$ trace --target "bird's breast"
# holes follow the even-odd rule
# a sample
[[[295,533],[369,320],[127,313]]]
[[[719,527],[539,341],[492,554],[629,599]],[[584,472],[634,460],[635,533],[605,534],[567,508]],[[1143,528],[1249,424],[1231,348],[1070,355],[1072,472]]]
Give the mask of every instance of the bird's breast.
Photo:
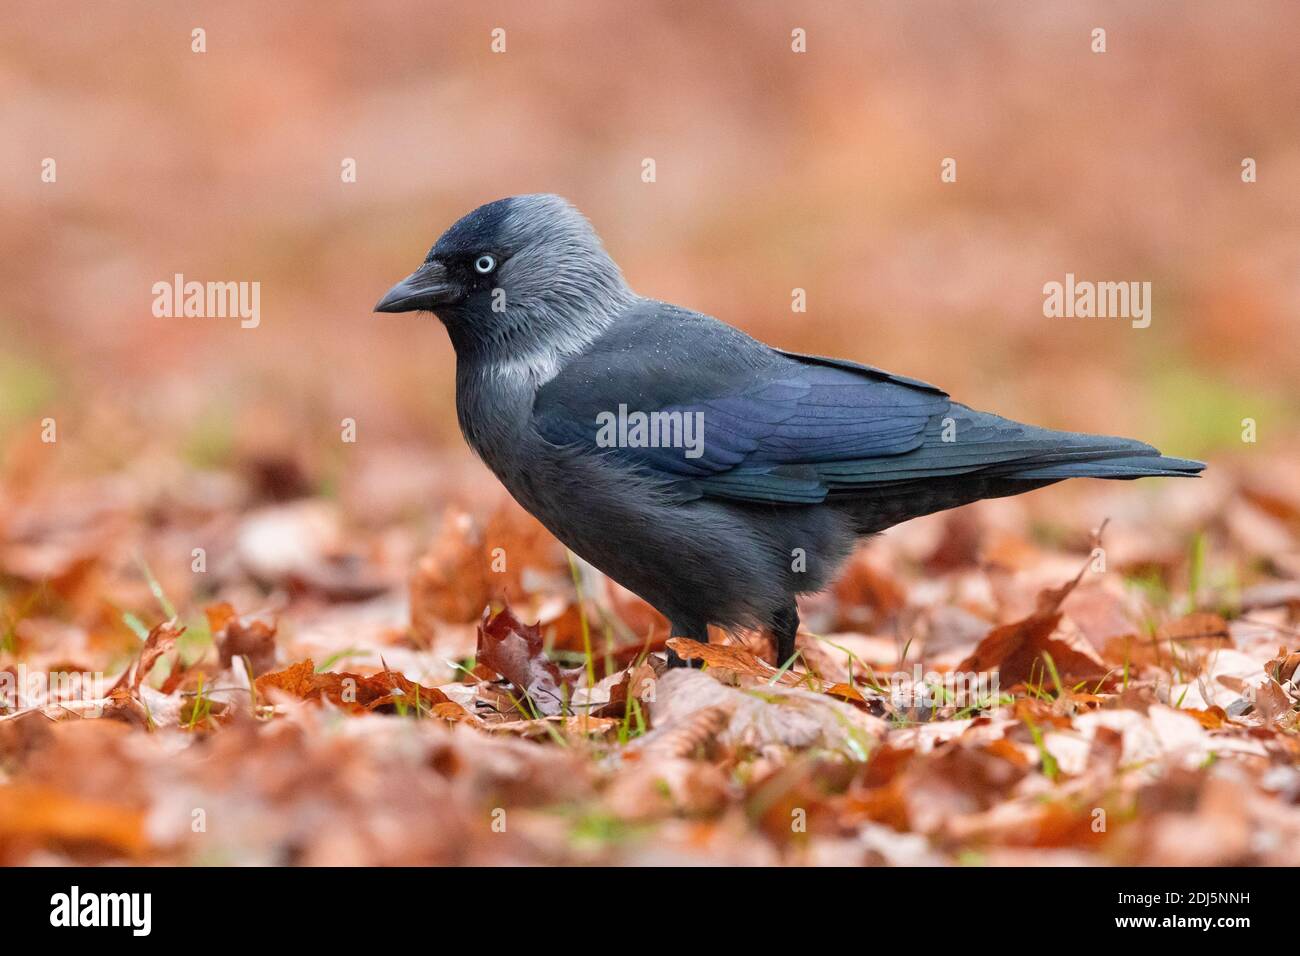
[[[530,427],[532,407],[536,389],[524,375],[503,374],[501,370],[491,367],[458,368],[456,398],[458,422],[463,436],[474,452],[510,487],[513,474],[522,469],[532,446],[537,440]]]

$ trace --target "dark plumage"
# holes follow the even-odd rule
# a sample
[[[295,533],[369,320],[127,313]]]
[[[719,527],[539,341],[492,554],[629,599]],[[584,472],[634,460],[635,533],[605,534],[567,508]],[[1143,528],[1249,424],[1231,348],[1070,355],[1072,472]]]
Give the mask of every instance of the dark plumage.
[[[794,596],[825,587],[858,538],[908,519],[985,498],[1017,494],[1071,477],[1195,476],[1203,463],[1168,457],[1135,440],[1055,431],[1021,424],[954,403],[940,388],[853,362],[778,351],[713,318],[633,294],[584,217],[561,198],[541,195],[498,200],[467,215],[440,238],[419,270],[388,292],[375,311],[432,310],[446,326],[457,353],[457,408],[464,437],[520,503],[540,519],[565,545],[666,614],[676,635],[707,641],[707,625],[771,627],[783,662],[792,654],[798,621]],[[612,446],[606,425],[621,412],[654,413],[668,447],[645,446],[630,429]],[[688,431],[692,423],[702,423],[702,442]]]

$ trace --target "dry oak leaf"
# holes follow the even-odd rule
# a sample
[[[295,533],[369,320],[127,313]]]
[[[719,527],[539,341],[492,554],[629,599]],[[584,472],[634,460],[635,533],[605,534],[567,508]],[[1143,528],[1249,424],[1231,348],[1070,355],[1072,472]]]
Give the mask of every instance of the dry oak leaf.
[[[295,663],[282,670],[262,675],[255,680],[255,688],[262,697],[274,690],[305,700],[319,700],[323,697],[342,709],[355,713],[398,708],[400,702],[449,720],[467,719],[469,715],[460,705],[451,701],[443,691],[418,684],[391,670],[369,676],[346,672],[317,673],[311,658]]]
[[[700,659],[711,667],[770,681],[775,677],[777,683],[789,686],[803,685],[807,677],[787,670],[782,673],[742,646],[728,644],[704,644],[688,638],[672,638],[666,644],[684,660]]]
[[[1059,588],[1046,588],[1038,596],[1036,610],[1026,618],[994,628],[956,669],[961,672],[998,670],[1001,683],[1005,686],[1027,681],[1033,676],[1043,679],[1050,673],[1042,654],[1049,654],[1060,677],[1088,678],[1103,675],[1108,670],[1097,652],[1077,630],[1057,631],[1062,619],[1061,605],[1078,584],[1087,569],[1086,564],[1076,577]]]

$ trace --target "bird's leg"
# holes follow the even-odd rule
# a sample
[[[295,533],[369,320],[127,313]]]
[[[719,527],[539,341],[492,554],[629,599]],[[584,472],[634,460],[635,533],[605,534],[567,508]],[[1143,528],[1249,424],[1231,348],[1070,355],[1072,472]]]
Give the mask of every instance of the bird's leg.
[[[692,626],[673,623],[671,627],[671,636],[678,637],[685,637],[701,643],[708,644],[708,633],[707,626]],[[668,652],[667,663],[668,668],[685,667],[702,668],[704,663],[701,659],[685,660],[670,648]]]
[[[772,619],[772,630],[776,645],[776,664],[778,668],[785,666],[795,653],[795,640],[799,625],[799,618],[797,608],[793,600],[787,607],[777,612]]]

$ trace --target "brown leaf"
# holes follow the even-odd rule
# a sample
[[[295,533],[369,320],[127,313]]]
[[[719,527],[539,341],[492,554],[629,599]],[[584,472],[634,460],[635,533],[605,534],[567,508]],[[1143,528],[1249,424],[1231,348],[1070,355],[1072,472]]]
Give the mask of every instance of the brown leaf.
[[[456,510],[447,510],[437,536],[417,563],[409,584],[413,635],[423,647],[433,644],[438,621],[469,622],[480,614],[490,598],[488,557],[481,528],[470,514]]]
[[[568,581],[566,553],[538,521],[513,502],[497,510],[485,524],[463,510],[448,508],[436,537],[418,562],[409,584],[411,606],[412,632],[417,642],[426,647],[433,642],[439,622],[466,623],[474,621],[494,598],[507,600],[524,596],[524,583],[528,574]]]
[[[673,758],[687,758],[705,752],[728,722],[732,708],[724,704],[706,707],[696,711],[663,732],[647,736],[642,752],[658,757]]]
[[[490,732],[513,735],[533,739],[548,739],[556,732],[567,738],[604,737],[615,733],[620,724],[620,719],[609,717],[598,717],[579,714],[565,717],[557,715],[531,720],[518,720],[501,723],[484,724],[484,728]]]
[[[1257,711],[1268,724],[1273,724],[1283,715],[1291,711],[1295,703],[1285,691],[1280,684],[1270,677],[1265,680],[1254,688],[1254,698]]]
[[[247,656],[254,675],[274,670],[276,662],[276,624],[256,617],[240,617],[229,603],[223,602],[204,608],[217,650],[221,668],[229,668],[234,657]]]
[[[386,665],[383,672],[370,678],[373,687],[387,685],[387,691],[368,703],[367,709],[374,711],[392,706],[395,710],[401,706],[421,708],[431,708],[432,715],[451,720],[467,719],[469,715],[460,705],[452,701],[440,689],[426,687],[408,679],[399,671],[391,671]],[[343,675],[348,678],[357,675]]]
[[[290,665],[282,670],[262,675],[256,679],[255,686],[259,695],[267,695],[274,690],[303,700],[318,701],[323,698],[343,709],[355,713],[381,710],[390,711],[405,706],[451,720],[464,719],[469,716],[459,705],[451,701],[443,691],[413,682],[400,673],[389,670],[369,676],[346,672],[316,673],[313,661],[308,659]]]
[[[790,671],[780,672],[746,649],[737,645],[712,643],[704,644],[688,638],[671,638],[667,643],[683,660],[702,659],[708,666],[771,681],[779,672],[778,683],[794,687],[803,684],[806,678]]]
[[[1129,603],[1124,594],[1106,587],[1103,579],[1095,583],[1084,583],[1074,590],[1062,604],[1062,609],[1069,620],[1073,622],[1096,649],[1102,650],[1112,641],[1135,637],[1138,631]]]
[[[1284,647],[1279,649],[1278,656],[1265,664],[1265,672],[1281,684],[1293,679],[1300,664],[1300,651],[1288,653]]]
[[[1223,727],[1227,719],[1226,712],[1220,707],[1212,705],[1209,709],[1183,708],[1182,712],[1189,714],[1196,718],[1205,729],[1214,730]]]
[[[149,633],[145,640],[139,656],[127,669],[109,691],[110,695],[119,690],[126,691],[133,695],[137,694],[140,686],[162,656],[172,649],[185,628],[173,619],[158,624]]]
[[[315,672],[314,662],[310,659],[291,664],[283,670],[262,675],[255,680],[255,687],[258,693],[262,694],[271,689],[280,690],[291,696],[305,699],[324,687]]]
[[[655,671],[646,660],[638,664],[632,664],[623,673],[621,677],[610,689],[609,701],[590,711],[593,716],[622,718],[628,712],[628,698],[642,698],[649,688],[653,687],[656,677]]]
[[[576,676],[563,674],[557,665],[546,657],[540,627],[536,625],[523,625],[507,607],[494,614],[486,610],[478,628],[477,659],[507,679],[523,692],[536,710],[542,715],[547,716],[560,713],[571,696],[570,690]]]
[[[724,706],[730,715],[718,735],[721,746],[757,752],[773,746],[795,750],[817,749],[845,754],[856,760],[864,760],[887,729],[885,722],[851,705],[818,692],[778,685],[742,689],[725,684],[713,669],[706,672],[679,667],[662,674],[657,683],[653,714],[657,729],[644,739],[646,745],[693,720],[695,713],[709,707]]]
[[[731,787],[727,774],[722,768],[703,761],[671,756],[653,756],[646,760],[630,761],[612,782],[604,795],[605,802],[619,818],[648,821],[671,815],[694,816],[712,815],[724,809],[730,795]]]
[[[160,692],[165,696],[171,695],[185,683],[189,677],[195,674],[202,674],[200,662],[196,661],[188,667],[182,666],[178,655],[168,675],[160,687]]]
[[[843,683],[838,683],[833,685],[824,692],[828,695],[851,703],[860,705],[865,707],[867,703],[865,699],[854,685]]]
[[[1029,772],[1027,763],[1018,752],[1013,758],[1005,747],[991,750],[977,743],[953,742],[911,762],[897,782],[910,828],[921,833],[938,833],[957,824],[957,819],[994,808],[1008,797],[1017,783]]]
[[[1026,724],[1030,724],[1041,727],[1049,726],[1069,730],[1072,726],[1072,722],[1068,716],[1058,711],[1056,707],[1045,701],[1030,697],[1016,697],[1013,707],[1013,712],[1016,718]]]
[[[995,628],[981,641],[972,654],[956,667],[957,671],[985,672],[997,669],[1001,683],[1007,687],[1033,678],[1041,682],[1049,672],[1042,654],[1048,653],[1062,680],[1069,676],[1076,678],[1096,677],[1105,673],[1106,667],[1099,655],[1077,630],[1057,632],[1061,619],[1060,605],[1078,585],[1087,566],[1073,580],[1060,587],[1044,589],[1038,596],[1036,610],[1026,618]]]

